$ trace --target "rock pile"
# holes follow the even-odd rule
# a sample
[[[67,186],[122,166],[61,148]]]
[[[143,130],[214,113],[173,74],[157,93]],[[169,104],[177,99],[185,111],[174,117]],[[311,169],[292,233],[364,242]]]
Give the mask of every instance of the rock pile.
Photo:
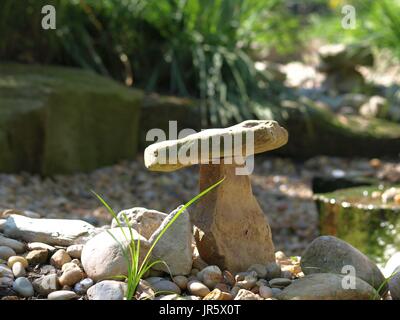
[[[190,264],[185,271],[175,273],[172,277],[166,271],[151,269],[140,282],[135,295],[135,299],[178,300],[215,300],[338,299],[399,299],[400,278],[397,274],[391,278],[386,286],[385,278],[376,265],[358,250],[341,240],[334,237],[323,236],[315,239],[305,251],[302,257],[287,257],[282,251],[275,252],[275,262],[254,264],[246,270],[235,272],[205,263],[199,255],[194,245],[190,247]],[[2,235],[0,239],[0,298],[5,299],[34,299],[67,300],[76,299],[87,300],[123,300],[127,291],[127,283],[122,280],[118,281],[112,278],[126,273],[126,262],[113,236],[123,241],[123,231],[129,232],[128,227],[114,228],[110,227],[83,243],[64,246],[35,242],[23,242],[23,232],[31,232],[25,228],[20,234],[20,239],[13,239]],[[173,261],[184,254],[179,245],[175,248],[169,242],[169,246],[160,245],[158,254],[166,256],[170,261],[172,269],[176,266],[177,270],[182,266],[181,261]],[[141,241],[144,255],[152,240],[141,236],[135,228],[145,227],[135,222],[139,219],[132,213],[130,221],[132,229],[133,239]],[[168,230],[173,233],[166,237],[171,242],[171,238],[184,239],[181,233],[186,234],[188,240],[192,243],[192,234],[182,227]],[[128,211],[137,213],[143,221],[152,221],[153,211],[142,208],[139,210],[134,208]],[[397,253],[388,264],[386,272],[392,274],[400,269],[400,263]],[[354,278],[348,278],[351,274],[342,269],[349,265],[355,268]],[[158,226],[152,225],[156,233],[165,220],[160,221]],[[183,216],[182,223],[184,227],[187,218]],[[34,222],[40,225],[40,218]],[[162,252],[164,247],[168,254]],[[353,279],[355,287],[351,287]],[[173,213],[165,217],[171,217]]]

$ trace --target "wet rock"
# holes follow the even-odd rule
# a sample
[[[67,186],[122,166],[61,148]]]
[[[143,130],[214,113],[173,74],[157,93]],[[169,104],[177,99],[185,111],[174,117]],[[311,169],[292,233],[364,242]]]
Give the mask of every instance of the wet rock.
[[[128,228],[116,228],[104,231],[87,242],[83,249],[81,260],[84,270],[89,277],[95,281],[106,279],[110,279],[115,276],[126,275],[128,271],[127,262],[121,247],[126,250],[131,242],[129,230]],[[139,235],[135,230],[132,230],[133,238],[135,242],[140,238],[140,252],[139,263],[141,263],[150,246],[147,240]],[[128,236],[126,240],[124,233]]]
[[[161,224],[163,220],[167,217],[167,214],[158,211],[145,208],[141,207],[135,207],[130,209],[124,210],[118,213],[117,217],[119,220],[122,226],[127,227],[124,216],[125,215],[128,222],[129,226],[136,230],[139,234],[148,240]],[[111,228],[115,228],[118,227],[117,220],[113,219],[111,224]]]
[[[317,273],[315,274],[311,274],[297,280],[283,290],[277,297],[278,299],[285,300],[370,300],[379,297],[374,288],[364,281],[356,277],[355,280],[355,289],[349,289],[342,285],[346,280],[343,275],[327,273]]]
[[[377,289],[384,283],[385,279],[378,267],[366,256],[354,247],[342,240],[332,236],[322,236],[317,238],[307,247],[302,256],[301,263],[301,268],[305,275],[316,273],[330,273],[343,274],[348,272],[343,272],[343,267],[347,266],[351,266],[355,268],[356,276],[365,281]],[[387,291],[387,283],[382,288],[381,294]]]
[[[99,282],[92,286],[88,289],[87,294],[89,300],[123,300],[127,289],[127,285],[122,282],[111,280],[105,280],[100,282]]]

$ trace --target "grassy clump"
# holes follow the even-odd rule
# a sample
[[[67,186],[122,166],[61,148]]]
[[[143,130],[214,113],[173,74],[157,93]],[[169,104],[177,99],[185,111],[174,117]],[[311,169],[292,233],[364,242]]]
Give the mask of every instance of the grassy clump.
[[[102,197],[93,191],[94,194],[107,209],[116,221],[125,239],[129,244],[127,248],[110,232],[108,232],[120,246],[127,264],[128,270],[127,275],[120,275],[115,278],[126,280],[127,284],[126,300],[131,300],[133,299],[140,281],[147,272],[154,266],[163,262],[166,266],[165,262],[158,260],[153,261],[151,258],[152,251],[158,242],[164,234],[180,215],[195,202],[222,183],[224,179],[223,178],[200,193],[185,204],[181,208],[152,243],[141,264],[140,261],[140,256],[141,250],[139,238],[135,243],[133,235],[132,227],[129,226],[129,222],[125,214],[123,217],[124,221],[129,230],[129,235],[125,233],[122,223],[115,212]]]

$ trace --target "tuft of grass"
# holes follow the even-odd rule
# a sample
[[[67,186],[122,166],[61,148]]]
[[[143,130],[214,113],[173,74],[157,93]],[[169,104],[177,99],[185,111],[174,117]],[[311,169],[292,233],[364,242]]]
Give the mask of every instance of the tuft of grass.
[[[133,235],[132,227],[129,226],[129,222],[125,214],[123,214],[123,219],[129,231],[129,236],[124,230],[124,228],[120,220],[115,212],[102,197],[92,190],[92,192],[97,198],[106,208],[116,221],[125,239],[129,244],[127,248],[108,230],[107,231],[110,235],[119,245],[126,261],[128,269],[127,276],[123,275],[116,276],[115,279],[125,280],[127,283],[126,300],[132,300],[135,294],[140,281],[146,273],[146,272],[156,265],[162,263],[169,269],[167,264],[161,260],[151,261],[151,253],[158,242],[165,233],[181,214],[195,202],[215,188],[224,181],[225,177],[221,179],[194,197],[181,207],[174,217],[162,230],[155,240],[152,243],[141,264],[140,261],[140,256],[141,250],[139,237],[135,243]]]

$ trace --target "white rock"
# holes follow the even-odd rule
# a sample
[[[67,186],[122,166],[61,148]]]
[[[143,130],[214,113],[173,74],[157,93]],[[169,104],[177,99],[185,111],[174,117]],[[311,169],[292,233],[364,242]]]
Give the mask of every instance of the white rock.
[[[92,286],[93,286],[94,282],[93,280],[89,278],[85,278],[76,284],[75,283],[74,290],[76,293],[81,295],[86,294],[87,290]]]
[[[67,290],[58,290],[60,291],[55,291],[48,294],[48,300],[70,300],[78,298],[78,296],[75,292]]]
[[[28,250],[32,251],[33,250],[49,250],[47,251],[52,252],[56,250],[56,248],[47,244],[39,242],[32,242],[27,244]]]
[[[199,281],[193,280],[195,281],[189,281],[188,286],[188,290],[190,294],[201,297],[205,297],[210,291],[208,287]]]
[[[17,262],[13,264],[12,269],[13,273],[15,277],[16,278],[25,277],[26,273],[25,269],[22,263],[21,262]]]
[[[252,292],[244,289],[240,289],[234,299],[235,300],[263,300],[259,295],[255,294]]]
[[[81,254],[84,246],[83,244],[76,244],[68,247],[66,251],[70,257],[74,258],[79,259],[81,258]]]
[[[21,239],[27,242],[41,242],[52,245],[60,245],[64,246],[71,245],[75,243],[84,243],[89,238],[98,232],[96,228],[88,223],[81,220],[63,219],[39,219],[29,218],[24,216],[12,214],[7,218],[6,222],[3,226],[3,231],[6,236]]]
[[[92,286],[88,289],[87,293],[89,300],[123,300],[127,289],[127,284],[119,281],[109,280],[104,280]]]
[[[157,260],[159,259],[165,262],[169,266],[169,271],[164,264],[157,264],[153,269],[167,272],[171,272],[172,275],[185,275],[189,274],[192,268],[192,250],[191,246],[193,238],[192,231],[192,226],[190,220],[189,213],[185,210],[172,224],[160,239],[154,248],[152,254],[153,258]],[[179,211],[181,207],[178,207],[166,217],[162,223],[149,239],[152,244],[165,227],[174,217]]]
[[[30,297],[34,295],[34,292],[33,287],[31,283],[28,279],[24,277],[20,277],[14,281],[13,288],[13,290],[17,292],[20,295],[24,297]]]
[[[128,267],[125,257],[120,245],[125,249],[127,249],[130,242],[131,242],[129,228],[126,227],[121,229],[117,228],[111,229],[104,231],[88,241],[82,251],[81,261],[84,269],[88,277],[96,281],[113,278],[114,276],[127,275]],[[140,263],[150,247],[148,241],[142,237],[134,230],[132,230],[133,238],[135,242],[140,238]],[[113,238],[114,236],[120,243],[120,244]]]
[[[128,221],[129,225],[139,233],[139,234],[148,240],[161,224],[163,220],[167,217],[167,214],[158,211],[145,208],[141,207],[135,207],[130,209],[124,210],[118,213],[117,217],[119,220],[122,226],[126,227],[127,226],[123,215],[125,215]],[[111,225],[112,229],[118,227],[117,221],[113,218]]]
[[[211,265],[206,267],[197,274],[198,279],[203,283],[210,289],[214,289],[217,284],[223,281],[222,271],[221,271],[219,267],[214,265]]]

